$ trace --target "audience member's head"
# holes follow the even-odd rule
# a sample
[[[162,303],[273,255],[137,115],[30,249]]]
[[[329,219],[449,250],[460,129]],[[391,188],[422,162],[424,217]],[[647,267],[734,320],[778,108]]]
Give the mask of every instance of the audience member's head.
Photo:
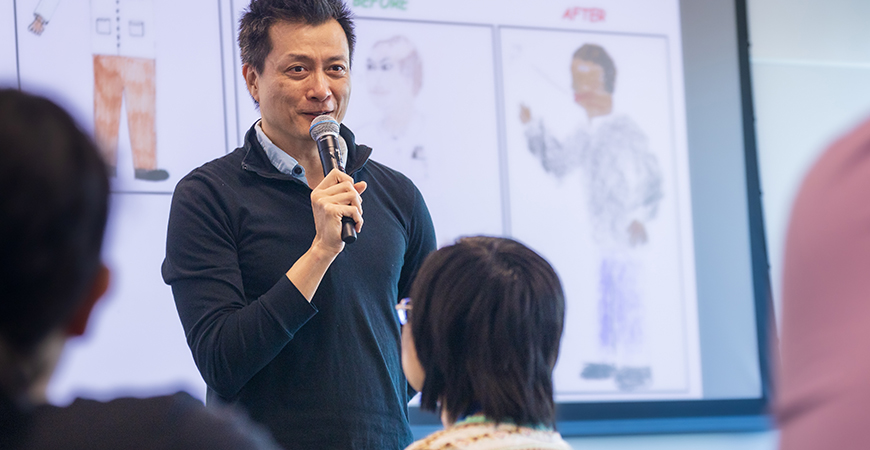
[[[827,149],[807,174],[794,202],[786,242],[783,277],[781,352],[777,391],[776,411],[781,433],[780,445],[783,450],[817,449],[822,448],[865,449],[870,439],[870,420],[865,412],[870,401],[870,363],[865,346],[870,340],[870,168],[870,121],[866,121]]]
[[[13,90],[0,90],[0,390],[10,397],[25,396],[37,401],[43,399],[45,385],[67,337],[82,334],[92,305],[105,292],[109,274],[101,261],[101,250],[107,215],[109,184],[106,168],[95,145],[66,112],[49,100]]]
[[[556,362],[563,327],[564,297],[560,281],[553,269],[543,258],[522,244],[510,239],[490,237],[467,237],[431,254],[422,266],[411,288],[411,307],[403,334],[403,366],[411,386],[422,392],[422,407],[434,411],[440,402],[444,424],[449,424],[468,414],[481,413],[491,420],[526,425],[554,425],[552,370]]]

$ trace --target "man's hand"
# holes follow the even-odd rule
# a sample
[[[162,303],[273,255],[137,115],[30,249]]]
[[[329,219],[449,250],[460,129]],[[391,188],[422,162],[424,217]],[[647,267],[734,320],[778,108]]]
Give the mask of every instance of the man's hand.
[[[311,199],[316,231],[315,237],[309,250],[296,261],[286,273],[287,277],[307,300],[311,301],[325,273],[335,258],[343,249],[345,244],[341,239],[341,219],[346,216],[353,218],[356,223],[356,232],[360,231],[363,223],[361,201],[361,195],[367,187],[365,182],[354,183],[350,176],[337,170],[332,170],[311,193]]]
[[[366,182],[353,183],[353,179],[349,175],[333,169],[311,193],[311,198],[315,224],[317,233],[312,246],[337,254],[343,250],[345,244],[341,239],[341,223],[342,217],[351,217],[356,224],[356,232],[360,232],[363,224],[361,195],[367,187]]]
[[[43,17],[39,14],[35,14],[34,21],[29,25],[28,30],[32,32],[38,36],[42,34],[44,30],[46,23]]]

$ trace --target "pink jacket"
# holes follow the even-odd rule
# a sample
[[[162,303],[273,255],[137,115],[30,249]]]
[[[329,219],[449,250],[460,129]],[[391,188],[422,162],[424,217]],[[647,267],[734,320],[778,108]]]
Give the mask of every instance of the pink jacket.
[[[832,145],[815,164],[806,177],[796,199],[787,236],[783,282],[783,302],[780,367],[775,411],[781,430],[781,448],[788,450],[833,448],[840,450],[870,447],[870,304],[870,119]]]

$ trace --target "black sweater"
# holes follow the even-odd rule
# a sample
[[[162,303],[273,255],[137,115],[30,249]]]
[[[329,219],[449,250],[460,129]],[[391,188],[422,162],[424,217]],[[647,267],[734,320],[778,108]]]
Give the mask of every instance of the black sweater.
[[[368,158],[371,149],[355,145],[352,133],[342,126],[341,133],[350,147],[347,165],[355,181],[367,181],[368,187],[362,195],[365,224],[355,244],[347,245],[331,264],[310,304],[284,274],[310,246],[315,234],[309,187],[272,167],[252,128],[246,135],[244,147],[195,169],[178,183],[171,205],[163,277],[172,290],[192,355],[208,387],[208,399],[241,404],[254,419],[267,425],[281,445],[294,449],[402,449],[412,441],[407,415],[408,387],[400,365],[400,329],[393,305],[408,293],[413,276],[436,242],[432,222],[420,193],[407,177]]]

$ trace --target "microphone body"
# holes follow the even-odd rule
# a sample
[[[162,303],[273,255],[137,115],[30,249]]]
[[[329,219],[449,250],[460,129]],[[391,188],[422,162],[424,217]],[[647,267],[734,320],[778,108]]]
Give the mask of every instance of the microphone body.
[[[343,172],[345,171],[342,161],[342,138],[338,135],[339,126],[337,122],[331,117],[327,115],[321,115],[314,119],[310,128],[310,134],[316,142],[323,169],[324,176],[336,168]],[[343,217],[342,222],[341,237],[342,241],[348,244],[354,243],[358,237],[355,229],[355,221],[349,217]]]

